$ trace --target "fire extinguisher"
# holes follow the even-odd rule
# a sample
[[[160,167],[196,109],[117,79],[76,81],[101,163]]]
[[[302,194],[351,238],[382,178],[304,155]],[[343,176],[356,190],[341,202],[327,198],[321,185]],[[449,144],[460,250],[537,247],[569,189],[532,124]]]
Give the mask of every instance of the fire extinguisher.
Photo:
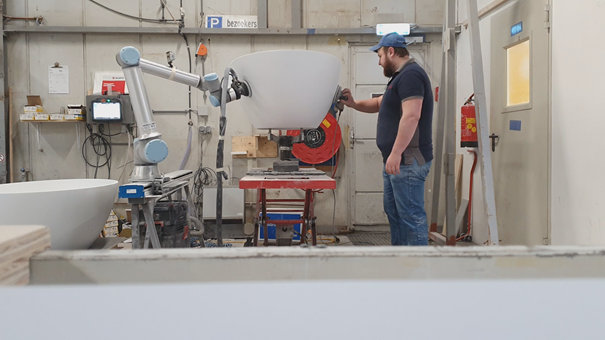
[[[474,93],[465,103],[461,110],[461,147],[466,147],[471,148],[478,147],[478,137],[477,132],[476,113],[475,106],[473,98],[474,98]]]

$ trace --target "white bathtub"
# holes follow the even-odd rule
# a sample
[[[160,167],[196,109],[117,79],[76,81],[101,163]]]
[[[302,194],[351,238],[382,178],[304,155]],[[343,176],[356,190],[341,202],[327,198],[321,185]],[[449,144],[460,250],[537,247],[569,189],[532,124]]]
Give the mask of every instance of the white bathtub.
[[[43,225],[49,228],[51,236],[51,250],[88,249],[102,230],[111,210],[118,186],[118,182],[114,180],[90,179],[75,179],[73,180],[58,180],[38,181],[0,185],[0,225]]]

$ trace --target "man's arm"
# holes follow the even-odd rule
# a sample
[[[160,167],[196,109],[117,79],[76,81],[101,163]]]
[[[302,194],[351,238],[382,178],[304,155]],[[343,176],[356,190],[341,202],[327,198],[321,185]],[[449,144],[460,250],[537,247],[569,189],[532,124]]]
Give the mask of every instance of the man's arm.
[[[416,131],[421,114],[423,99],[421,98],[414,98],[402,102],[402,116],[399,124],[397,136],[392,150],[386,164],[386,173],[394,175],[400,173],[400,167],[402,155],[412,139]]]
[[[347,100],[343,100],[343,103],[347,106],[352,108],[358,111],[366,113],[376,113],[379,111],[382,100],[382,96],[365,100],[361,100],[357,101],[353,99],[350,89],[345,89],[341,92],[343,96],[347,97]]]

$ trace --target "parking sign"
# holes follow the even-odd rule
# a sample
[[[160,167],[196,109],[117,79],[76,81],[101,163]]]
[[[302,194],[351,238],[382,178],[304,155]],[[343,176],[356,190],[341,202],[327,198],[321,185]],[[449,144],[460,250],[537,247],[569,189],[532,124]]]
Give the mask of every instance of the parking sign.
[[[222,23],[223,17],[221,16],[208,16],[206,22],[207,23],[206,28],[222,28]]]

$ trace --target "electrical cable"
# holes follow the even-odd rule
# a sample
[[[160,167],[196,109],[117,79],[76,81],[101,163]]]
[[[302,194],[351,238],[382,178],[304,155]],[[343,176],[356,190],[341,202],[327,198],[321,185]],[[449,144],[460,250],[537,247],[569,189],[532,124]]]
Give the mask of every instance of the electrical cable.
[[[121,133],[111,134],[105,134],[104,131],[104,124],[99,124],[98,129],[100,134],[106,137],[113,137],[123,134],[120,132]],[[109,122],[107,125],[109,130]]]
[[[87,165],[95,169],[94,178],[97,178],[98,170],[100,168],[107,166],[108,170],[108,179],[110,179],[111,173],[111,163],[112,151],[111,144],[105,137],[98,133],[95,133],[90,125],[87,125],[86,128],[90,132],[90,136],[86,137],[83,143],[82,150],[82,156],[86,164]],[[88,143],[90,143],[96,156],[96,164],[93,164],[88,158],[86,154],[86,147]],[[105,161],[101,163],[101,158],[103,157]]]
[[[94,0],[88,0],[91,2],[109,11],[119,15],[122,16],[132,19],[144,22],[154,23],[171,24],[173,23],[172,21],[164,19],[154,19],[139,17],[127,14],[114,9],[100,3]],[[180,20],[175,18],[174,23],[178,24]]]
[[[203,166],[203,140],[201,146],[201,150],[200,165],[198,169],[194,175],[194,190],[193,188],[195,210],[199,220],[203,221],[203,191],[204,187],[214,185],[216,184],[217,176],[216,172],[213,169]]]

